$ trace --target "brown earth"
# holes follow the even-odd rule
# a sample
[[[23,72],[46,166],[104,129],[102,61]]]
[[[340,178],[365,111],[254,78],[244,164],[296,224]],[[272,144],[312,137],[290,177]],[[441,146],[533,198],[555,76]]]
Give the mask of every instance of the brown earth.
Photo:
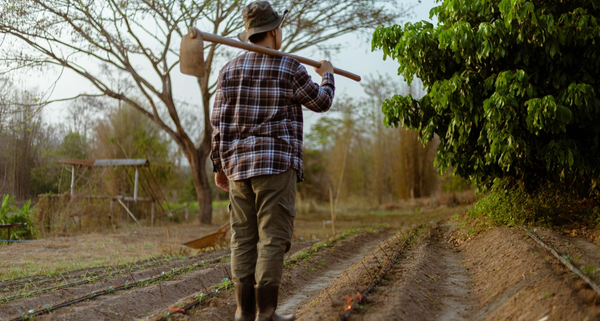
[[[372,251],[375,246],[390,235],[384,231],[379,233],[371,232],[358,234],[336,242],[333,246],[325,248],[309,258],[285,269],[279,294],[280,301],[279,305],[282,313],[293,313],[297,308],[306,304],[316,295],[332,280],[343,275],[344,271],[355,261],[359,260]],[[189,315],[190,320],[232,320],[235,312],[235,299],[231,291],[211,301],[208,307],[193,310]]]
[[[301,258],[297,263],[286,265],[280,296],[278,312],[295,313],[299,320],[339,320],[345,309],[378,277],[383,278],[360,303],[356,303],[349,320],[598,320],[600,315],[600,296],[548,252],[518,228],[492,228],[465,241],[465,227],[452,222],[443,221],[433,224],[427,223],[417,228],[381,229],[342,238],[309,255],[291,254],[285,259]],[[136,320],[143,318],[158,320],[165,316],[166,307],[182,307],[229,276],[229,264],[226,259],[144,286],[120,291],[75,304],[35,318],[43,320]],[[18,310],[24,311],[41,309],[47,304],[55,305],[65,300],[129,281],[156,276],[204,260],[222,257],[227,251],[223,250],[200,257],[189,258],[177,257],[131,273],[119,273],[88,284],[0,304],[0,320],[10,320],[18,316]],[[535,228],[540,238],[596,281],[600,281],[600,247],[589,240],[594,231],[578,234],[559,232],[544,228]],[[225,291],[184,314],[171,312],[171,320],[233,320],[235,302],[232,291]],[[0,280],[0,298],[17,293],[20,281]],[[310,246],[310,242],[295,242],[293,253]],[[28,282],[59,282],[55,277]],[[29,285],[28,290],[42,288],[48,285]],[[72,279],[78,279],[82,272],[71,272]],[[414,238],[409,237],[411,231],[418,231]]]
[[[478,301],[477,310],[471,317],[476,320],[506,319],[513,320],[597,320],[599,310],[598,295],[594,292],[550,254],[519,230],[506,228],[495,228],[463,244],[459,248],[466,257],[465,264],[470,270],[475,281],[474,292]]]

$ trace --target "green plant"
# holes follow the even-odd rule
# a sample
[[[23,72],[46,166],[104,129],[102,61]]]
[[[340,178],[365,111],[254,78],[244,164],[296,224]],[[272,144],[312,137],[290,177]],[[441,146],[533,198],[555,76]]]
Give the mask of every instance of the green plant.
[[[33,237],[32,213],[31,206],[31,200],[27,200],[21,209],[11,205],[15,198],[5,194],[0,208],[0,224],[23,224],[27,227],[23,229],[12,229],[10,239],[29,239]],[[17,212],[9,217],[8,212]]]
[[[8,213],[12,211],[16,211],[16,207],[9,205],[14,201],[15,197],[10,197],[10,195],[6,194],[3,198],[2,202],[0,206],[0,223],[3,224],[7,224],[8,222]]]
[[[377,28],[373,35],[372,48],[383,50],[384,59],[390,57],[400,63],[399,72],[410,84],[416,77],[422,81],[427,94],[419,98],[397,95],[387,100],[383,106],[386,124],[396,126],[401,125],[417,131],[423,144],[438,136],[440,141],[436,161],[441,171],[451,168],[460,176],[475,182],[481,187],[491,187],[497,179],[523,183],[529,191],[547,182],[560,183],[583,194],[597,195],[600,179],[600,149],[598,143],[600,136],[600,93],[597,89],[600,72],[600,60],[596,59],[600,51],[600,22],[597,3],[593,1],[494,0],[490,1],[466,0],[441,0],[441,5],[432,9],[430,14],[439,20],[435,25],[426,21]]]

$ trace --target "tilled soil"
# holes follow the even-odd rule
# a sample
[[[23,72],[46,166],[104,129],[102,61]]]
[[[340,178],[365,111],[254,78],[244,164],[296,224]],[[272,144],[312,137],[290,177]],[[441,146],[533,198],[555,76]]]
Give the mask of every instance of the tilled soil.
[[[321,250],[307,259],[285,269],[279,293],[279,305],[283,313],[292,313],[308,303],[316,295],[332,280],[343,275],[344,271],[355,262],[359,260],[369,253],[383,240],[390,235],[386,232],[374,233],[370,232],[358,234],[336,242],[333,246]],[[236,307],[232,291],[224,295],[212,301],[208,307],[202,307],[191,312],[189,316],[190,320],[233,320]]]
[[[123,284],[127,281],[132,287],[128,290],[116,291],[112,294],[102,296],[75,304],[65,308],[59,309],[52,313],[35,317],[41,320],[127,320],[143,318],[152,312],[171,305],[184,296],[193,294],[200,289],[218,284],[230,275],[228,259],[221,263],[216,263],[177,275],[170,279],[157,282],[144,286],[134,286],[139,281],[153,277],[160,277],[162,273],[167,273],[173,269],[187,267],[191,264],[228,256],[228,251],[217,251],[213,253],[208,253],[196,259],[184,259],[167,261],[155,266],[129,273],[115,273],[115,277],[108,277],[91,283],[58,290],[39,295],[35,295],[6,303],[0,305],[0,320],[10,320],[28,311],[36,311],[47,306],[53,307],[60,303],[84,297],[96,291],[106,290],[109,286],[115,287]],[[293,242],[291,252],[296,252],[311,245],[313,242]],[[31,290],[26,288],[23,292]]]
[[[477,299],[476,309],[470,317],[474,320],[494,320],[498,319],[519,320],[598,320],[600,308],[598,295],[550,254],[521,231],[515,228],[495,228],[459,246],[466,259],[464,263],[469,269],[474,280],[474,292]]]
[[[518,228],[495,228],[482,233],[467,241],[460,241],[458,228],[451,224],[441,222],[395,233],[385,230],[365,232],[339,240],[291,265],[286,266],[279,297],[279,313],[295,313],[299,320],[341,320],[349,306],[354,305],[348,320],[599,320],[600,296],[552,255]],[[164,319],[166,307],[181,307],[207,288],[219,284],[228,274],[229,262],[222,262],[209,265],[150,285],[99,297],[76,304],[36,318],[43,320],[135,320],[148,316],[152,320]],[[598,283],[600,277],[600,247],[583,238],[574,237],[538,227],[535,231],[545,243],[554,248]],[[201,320],[233,320],[235,301],[232,291],[225,291],[184,314],[171,312],[170,319]],[[62,293],[50,293],[0,304],[0,321],[18,316],[17,310],[25,311],[58,302],[73,295]],[[102,289],[124,275],[81,286],[77,291],[90,292],[90,287]],[[182,262],[172,261],[153,271],[138,272],[156,275]],[[365,297],[359,296],[371,285],[376,285]],[[294,244],[294,252],[311,244]]]
[[[467,269],[461,264],[464,260],[464,256],[458,251],[445,241],[445,228],[435,226],[427,230],[416,244],[405,254],[387,277],[386,282],[367,297],[369,304],[352,320],[467,320],[474,307],[475,300],[471,290],[474,284]]]

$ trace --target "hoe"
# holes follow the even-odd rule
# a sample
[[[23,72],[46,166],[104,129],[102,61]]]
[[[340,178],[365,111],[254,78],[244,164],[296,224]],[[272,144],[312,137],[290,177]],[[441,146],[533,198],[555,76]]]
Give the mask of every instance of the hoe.
[[[208,33],[202,32],[195,27],[191,27],[187,35],[182,38],[180,49],[180,69],[182,73],[189,75],[195,76],[200,78],[204,77],[204,58],[203,53],[204,45],[204,41],[208,41],[222,44],[237,48],[243,49],[256,52],[274,56],[284,56],[293,58],[304,64],[319,68],[320,62],[299,56],[260,46],[255,45],[224,37]],[[358,82],[362,79],[360,76],[338,68],[334,68],[334,73],[349,78]]]
[[[187,35],[182,38],[180,49],[180,69],[183,74],[191,75],[200,78],[204,77],[204,58],[203,53],[204,45],[204,41],[208,41],[227,45],[233,47],[275,56],[285,56],[293,58],[302,63],[315,67],[320,67],[320,62],[299,56],[260,46],[255,45],[208,33],[202,32],[195,27],[191,27]],[[222,240],[229,229],[229,222],[227,222],[215,232],[194,240],[182,244],[195,249],[199,249],[210,246],[214,246]],[[334,73],[349,78],[358,82],[362,79],[360,76],[338,68],[334,68]]]

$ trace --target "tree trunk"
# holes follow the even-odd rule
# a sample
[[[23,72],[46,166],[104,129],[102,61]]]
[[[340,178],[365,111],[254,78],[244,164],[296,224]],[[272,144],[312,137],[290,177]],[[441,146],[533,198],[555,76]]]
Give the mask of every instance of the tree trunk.
[[[208,156],[207,152],[202,150],[202,145],[187,159],[192,158],[194,161],[190,160],[191,168],[194,184],[196,189],[198,204],[198,218],[201,224],[211,224],[212,216],[212,197],[208,177],[206,173],[206,160]]]

